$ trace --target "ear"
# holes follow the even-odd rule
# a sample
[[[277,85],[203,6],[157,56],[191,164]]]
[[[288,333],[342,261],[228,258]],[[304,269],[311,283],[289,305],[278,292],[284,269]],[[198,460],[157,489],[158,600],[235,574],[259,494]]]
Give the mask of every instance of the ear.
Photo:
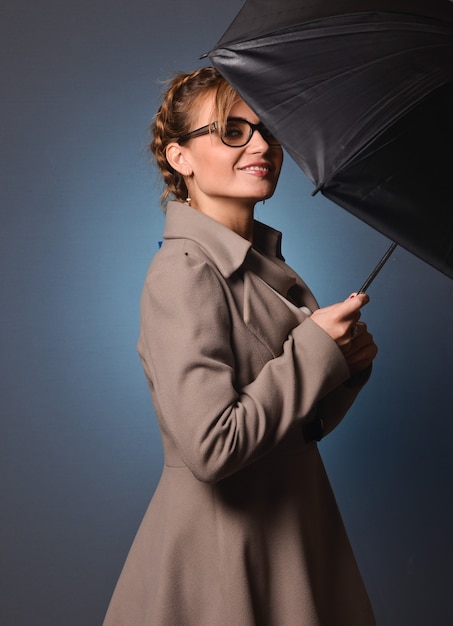
[[[192,173],[192,168],[186,157],[186,151],[183,146],[175,142],[169,144],[166,148],[166,157],[168,162],[173,169],[179,173],[184,176],[190,176]]]

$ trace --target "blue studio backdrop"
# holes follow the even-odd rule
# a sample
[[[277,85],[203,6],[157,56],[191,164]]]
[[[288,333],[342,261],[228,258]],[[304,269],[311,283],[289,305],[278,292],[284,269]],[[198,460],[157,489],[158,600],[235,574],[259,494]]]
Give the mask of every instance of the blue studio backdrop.
[[[161,445],[152,405],[136,351],[139,322],[139,299],[146,270],[161,237],[164,220],[159,204],[160,188],[147,151],[148,126],[157,107],[163,81],[179,70],[188,71],[204,63],[198,57],[212,48],[243,4],[238,0],[165,0],[3,0],[0,23],[2,86],[1,97],[1,180],[0,275],[1,279],[0,466],[0,624],[7,626],[99,626],[129,547],[158,480],[162,463]],[[380,348],[370,382],[342,425],[319,445],[381,626],[452,625],[451,568],[453,557],[453,458],[452,451],[453,419],[453,282],[400,248],[370,289],[371,302],[363,314]],[[342,299],[359,287],[389,243],[387,239],[321,196],[311,197],[311,183],[287,157],[277,194],[257,210],[257,217],[284,232],[283,255],[310,284],[322,306]]]

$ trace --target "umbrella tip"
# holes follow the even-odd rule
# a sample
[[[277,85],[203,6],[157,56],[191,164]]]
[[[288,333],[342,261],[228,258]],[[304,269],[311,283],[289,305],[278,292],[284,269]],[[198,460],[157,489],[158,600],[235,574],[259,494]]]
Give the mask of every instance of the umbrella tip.
[[[312,197],[316,195],[321,189],[322,188],[322,184],[318,185],[312,192],[311,195]]]

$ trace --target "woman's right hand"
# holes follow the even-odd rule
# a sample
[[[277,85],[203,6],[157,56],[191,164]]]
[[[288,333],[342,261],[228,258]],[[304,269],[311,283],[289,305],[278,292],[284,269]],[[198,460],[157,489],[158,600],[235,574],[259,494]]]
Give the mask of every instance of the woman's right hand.
[[[365,294],[357,294],[353,293],[346,301],[316,310],[310,318],[317,324],[335,341],[342,351],[350,370],[352,376],[361,372],[370,366],[377,353],[377,349],[372,336],[367,329],[366,324],[360,322],[361,308],[369,302],[369,297]]]

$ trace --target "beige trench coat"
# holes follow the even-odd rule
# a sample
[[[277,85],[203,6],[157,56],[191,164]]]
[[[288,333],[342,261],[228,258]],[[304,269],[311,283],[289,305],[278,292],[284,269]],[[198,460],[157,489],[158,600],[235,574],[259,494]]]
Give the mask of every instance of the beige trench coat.
[[[280,253],[280,233],[256,222],[254,250],[245,239],[204,215],[181,203],[172,202],[168,206],[163,246],[152,261],[143,292],[138,349],[149,385],[162,435],[165,463],[161,479],[133,544],[114,593],[103,626],[370,626],[376,623],[315,441],[310,440],[302,425],[310,423],[318,427],[322,418],[326,434],[340,421],[361,388],[347,386],[349,372],[345,361],[335,342],[304,312],[284,302],[282,295],[312,310],[318,305],[302,280],[284,262]]]

